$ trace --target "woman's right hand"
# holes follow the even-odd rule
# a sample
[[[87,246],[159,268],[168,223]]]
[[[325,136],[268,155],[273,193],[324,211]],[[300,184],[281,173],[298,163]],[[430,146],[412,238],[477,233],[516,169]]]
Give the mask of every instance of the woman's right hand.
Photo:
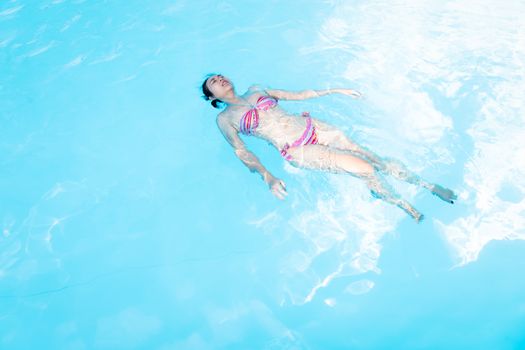
[[[271,177],[267,183],[268,183],[271,192],[278,198],[282,200],[284,200],[288,193],[287,193],[284,181],[274,177]]]

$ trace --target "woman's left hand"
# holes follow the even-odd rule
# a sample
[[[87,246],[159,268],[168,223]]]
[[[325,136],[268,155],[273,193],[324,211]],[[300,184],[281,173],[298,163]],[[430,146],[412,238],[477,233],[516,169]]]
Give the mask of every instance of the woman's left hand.
[[[343,88],[339,89],[332,89],[333,92],[335,92],[349,96],[357,99],[362,98],[362,94],[359,92],[355,90],[351,89],[346,89]]]

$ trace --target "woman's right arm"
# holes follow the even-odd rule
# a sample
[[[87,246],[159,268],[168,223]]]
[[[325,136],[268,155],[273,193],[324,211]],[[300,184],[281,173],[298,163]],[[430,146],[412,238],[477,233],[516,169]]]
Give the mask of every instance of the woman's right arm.
[[[239,136],[236,129],[231,125],[227,118],[219,114],[217,118],[217,124],[223,135],[233,148],[236,155],[248,168],[252,172],[258,172],[262,178],[269,186],[272,192],[280,199],[284,199],[283,196],[287,194],[285,188],[284,182],[276,178],[266,169],[255,155],[247,149],[244,143]]]

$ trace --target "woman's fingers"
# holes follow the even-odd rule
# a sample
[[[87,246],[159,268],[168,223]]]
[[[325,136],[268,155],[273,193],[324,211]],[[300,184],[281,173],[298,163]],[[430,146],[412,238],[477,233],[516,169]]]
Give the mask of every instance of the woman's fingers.
[[[353,90],[353,96],[356,98],[361,98],[362,96],[362,94],[360,92]]]
[[[285,195],[289,195],[288,194],[286,190],[285,184],[281,179],[280,183],[280,187],[279,188],[281,192]]]
[[[278,180],[280,181],[278,182],[272,186],[272,193],[277,197],[283,201],[288,194],[285,188],[285,185],[283,181],[282,180]]]
[[[287,197],[287,192],[281,188],[277,188],[274,193],[275,193],[277,197],[278,195],[278,198],[283,199],[284,199],[286,195]]]
[[[284,200],[284,196],[281,192],[277,190],[274,190],[272,191],[274,195],[278,198],[282,200]]]
[[[286,193],[286,186],[284,182],[285,181],[280,180],[280,184],[283,191]]]
[[[358,99],[363,97],[361,93],[358,91],[351,89],[334,89],[334,91],[341,93],[354,98]]]

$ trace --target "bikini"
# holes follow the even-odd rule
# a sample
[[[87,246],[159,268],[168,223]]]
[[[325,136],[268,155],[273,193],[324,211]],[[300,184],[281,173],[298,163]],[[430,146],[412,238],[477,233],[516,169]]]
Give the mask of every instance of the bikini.
[[[260,96],[253,108],[247,111],[240,119],[240,132],[246,135],[253,135],[259,124],[259,110],[267,111],[269,109],[277,105],[277,99],[270,96]],[[289,161],[293,158],[287,153],[288,148],[318,143],[315,127],[308,112],[303,112],[302,116],[306,118],[306,128],[301,137],[295,141],[290,146],[287,142],[280,152],[283,157]]]

